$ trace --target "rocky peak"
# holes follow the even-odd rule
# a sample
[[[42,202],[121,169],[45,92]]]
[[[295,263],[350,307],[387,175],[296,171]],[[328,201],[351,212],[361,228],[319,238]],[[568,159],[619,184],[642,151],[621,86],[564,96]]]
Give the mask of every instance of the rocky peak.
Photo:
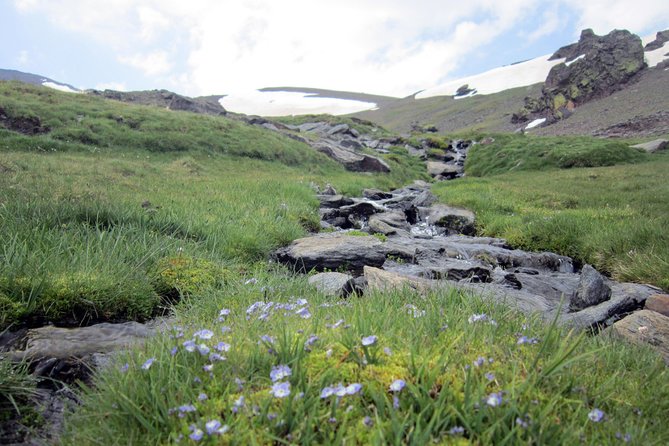
[[[667,30],[657,32],[655,40],[647,44],[644,48],[645,51],[650,51],[658,49],[662,47],[669,39],[669,29]]]
[[[514,115],[513,122],[522,122],[533,118],[547,118],[549,123],[569,116],[576,106],[594,99],[607,96],[623,88],[627,84],[634,81],[636,74],[647,66],[644,60],[644,50],[640,38],[626,30],[615,30],[604,36],[597,36],[590,28],[582,31],[579,42],[560,48],[550,59],[565,58],[565,62],[554,66],[548,74],[540,99],[526,98],[525,108]]]

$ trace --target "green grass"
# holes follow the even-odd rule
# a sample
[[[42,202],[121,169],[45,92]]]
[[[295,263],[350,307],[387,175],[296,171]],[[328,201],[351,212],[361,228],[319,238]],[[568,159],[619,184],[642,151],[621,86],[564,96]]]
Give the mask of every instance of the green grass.
[[[179,309],[176,328],[136,351],[127,354],[98,376],[97,387],[85,390],[81,408],[68,419],[63,444],[146,444],[195,443],[187,437],[197,429],[205,431],[205,423],[216,420],[230,429],[223,435],[203,436],[202,444],[611,444],[617,444],[616,435],[629,435],[633,442],[659,446],[669,441],[666,418],[669,413],[668,369],[654,354],[605,337],[589,338],[489,304],[476,297],[446,290],[422,298],[410,292],[375,294],[347,301],[328,299],[306,287],[305,279],[259,268],[231,282],[227,290],[206,294]],[[189,353],[183,344],[204,328],[214,332],[211,340],[196,339],[211,349],[221,341],[230,345],[223,361],[212,361],[207,354]],[[271,369],[282,364],[291,368],[291,375],[279,381],[290,383],[290,395],[282,399],[272,394]],[[361,383],[359,394],[321,398],[324,387]],[[588,414],[597,408],[606,414],[600,422],[589,421]],[[407,383],[403,390],[393,393],[389,386],[400,378]],[[468,322],[471,315],[484,313],[494,321]],[[269,307],[269,302],[294,306],[252,311],[251,306]],[[362,346],[362,337],[378,335],[375,345]],[[517,344],[522,335],[539,340],[536,344]],[[192,404],[195,410],[179,416],[179,406]],[[491,407],[493,393],[502,395],[502,405]],[[310,318],[300,317],[298,308],[308,308]],[[229,309],[231,314],[217,321],[222,308]],[[147,371],[141,367],[150,357],[155,360]],[[456,427],[463,428],[463,436],[449,434]],[[306,298],[308,304],[299,305],[297,298]],[[258,283],[245,282],[253,276]],[[319,339],[308,343],[313,334]],[[211,364],[211,372],[202,368]]]
[[[441,201],[471,209],[476,213],[478,230],[481,234],[506,238],[515,247],[532,250],[547,250],[571,256],[580,261],[589,263],[618,280],[653,284],[669,290],[669,240],[666,229],[669,225],[669,186],[665,180],[669,162],[669,157],[662,154],[654,156],[650,162],[607,167],[510,173],[482,178],[469,177],[460,181],[437,184],[432,190]]]
[[[497,134],[493,143],[485,145],[475,145],[469,152],[465,167],[467,175],[480,177],[499,174],[511,171],[528,171],[572,168],[609,166],[621,164],[647,161],[650,157],[646,153],[630,148],[627,141],[616,141],[586,137],[563,136],[557,137],[541,137]]]

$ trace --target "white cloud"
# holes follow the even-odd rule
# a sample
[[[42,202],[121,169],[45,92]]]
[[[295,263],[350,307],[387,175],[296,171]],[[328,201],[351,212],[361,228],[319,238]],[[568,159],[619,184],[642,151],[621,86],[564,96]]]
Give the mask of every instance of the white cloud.
[[[404,96],[446,80],[455,69],[482,48],[512,30],[525,19],[535,16],[544,3],[537,0],[412,0],[341,0],[337,1],[285,0],[280,2],[269,0],[108,0],[103,7],[93,0],[14,0],[20,12],[45,14],[56,26],[78,33],[103,45],[121,62],[139,70],[155,82],[191,95],[228,93],[270,86],[292,86],[317,87]],[[669,23],[669,8],[664,0],[559,0],[559,5],[576,12],[581,19],[578,28],[591,27],[602,34],[617,26],[638,31],[659,23]],[[540,38],[560,27],[560,16],[551,8],[535,21],[543,23],[528,38]]]
[[[543,12],[541,25],[538,27],[527,36],[527,41],[532,42],[549,35],[558,30],[563,23],[557,8],[553,8]]]
[[[119,62],[136,68],[142,71],[147,76],[152,77],[169,73],[169,72],[173,65],[169,59],[169,54],[165,51],[158,51],[144,54],[140,53],[129,56],[119,56],[118,58]]]

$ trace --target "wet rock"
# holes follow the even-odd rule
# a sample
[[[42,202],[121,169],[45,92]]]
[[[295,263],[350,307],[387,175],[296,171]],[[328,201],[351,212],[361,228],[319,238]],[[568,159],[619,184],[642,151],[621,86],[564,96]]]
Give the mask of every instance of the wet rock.
[[[319,273],[309,278],[308,283],[316,288],[320,292],[328,296],[341,297],[345,297],[353,288],[353,277],[347,274],[336,272],[325,272],[323,273]]]
[[[369,218],[369,228],[372,232],[386,235],[395,234],[399,230],[407,231],[411,229],[406,219],[404,212],[398,211],[393,211],[391,212],[384,212],[373,215]]]
[[[654,294],[646,301],[645,306],[646,309],[659,313],[665,316],[669,316],[669,294]]]
[[[612,330],[614,334],[619,336],[633,343],[640,345],[649,345],[661,355],[665,362],[669,365],[669,317],[650,310],[641,310],[613,324]]]
[[[439,161],[428,161],[427,166],[428,174],[434,177],[440,176],[446,178],[455,178],[458,173],[457,167],[452,164],[447,163]]]
[[[416,207],[428,207],[433,205],[437,200],[435,196],[428,190],[425,190],[421,192],[411,200],[411,204]]]
[[[338,208],[344,206],[353,204],[355,202],[351,199],[340,195],[318,195],[317,197],[320,202],[320,206],[323,208]]]
[[[384,192],[380,190],[376,189],[364,189],[362,193],[365,198],[372,200],[381,200],[388,199],[393,197],[393,194],[388,192]]]
[[[318,271],[329,270],[336,270],[342,267],[357,273],[361,273],[365,265],[380,267],[385,262],[385,250],[381,241],[373,236],[356,236],[340,233],[326,233],[296,240],[288,246],[277,250],[274,255],[276,260],[289,266],[300,272],[307,272],[313,269]]]
[[[450,232],[458,234],[475,235],[475,216],[473,212],[465,209],[456,208],[440,204],[431,207],[423,212],[423,220],[446,229]]]
[[[570,310],[575,311],[580,310],[601,303],[611,298],[611,288],[607,285],[603,276],[590,265],[585,265],[581,272],[579,283],[577,289],[570,299]]]

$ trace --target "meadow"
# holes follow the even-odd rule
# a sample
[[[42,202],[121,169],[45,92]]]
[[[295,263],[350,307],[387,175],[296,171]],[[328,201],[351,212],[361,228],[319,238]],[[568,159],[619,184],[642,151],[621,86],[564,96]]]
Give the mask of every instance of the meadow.
[[[0,329],[53,323],[69,325],[169,316],[170,328],[138,349],[123,353],[95,377],[95,387],[81,387],[82,406],[67,417],[62,444],[612,444],[628,442],[659,445],[669,443],[667,368],[650,349],[631,347],[605,334],[594,337],[542,322],[476,296],[447,289],[422,297],[408,290],[340,300],[321,295],[308,286],[306,279],[266,260],[271,250],[319,228],[318,203],[313,189],[329,183],[345,194],[357,197],[365,186],[391,190],[426,174],[398,147],[385,159],[394,168],[391,175],[352,174],[301,143],[225,117],[204,117],[0,82],[0,106],[15,116],[36,116],[51,132],[32,136],[0,130]],[[619,166],[515,172],[438,184],[433,189],[442,201],[470,207],[477,212],[480,232],[505,236],[519,246],[554,250],[607,268],[616,277],[627,277],[618,262],[630,246],[645,258],[628,278],[666,286],[666,241],[656,229],[667,222],[666,156],[662,155]],[[0,404],[5,414],[22,408],[37,385],[24,369],[0,360]],[[582,192],[591,181],[599,185],[599,193]],[[656,271],[648,266],[654,255],[660,260]],[[552,225],[533,233],[541,220]]]

